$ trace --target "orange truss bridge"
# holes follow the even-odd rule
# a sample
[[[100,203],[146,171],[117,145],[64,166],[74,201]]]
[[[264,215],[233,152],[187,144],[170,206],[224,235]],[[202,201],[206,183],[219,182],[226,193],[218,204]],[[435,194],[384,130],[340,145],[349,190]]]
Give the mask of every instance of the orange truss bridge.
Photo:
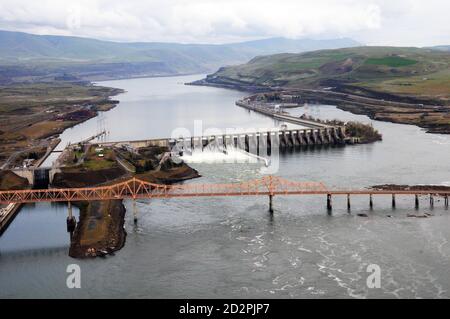
[[[323,194],[327,193],[327,188],[323,183],[313,182],[293,182],[277,177],[268,176],[262,178],[241,183],[225,184],[195,184],[173,185],[164,185],[147,182],[136,178],[123,182],[108,186],[80,188],[35,189],[25,190],[0,191],[0,202],[5,203],[55,202],[80,201],[108,200],[115,199],[140,199],[186,197],[234,196],[269,195],[317,194]]]
[[[161,198],[194,197],[247,196],[270,196],[270,208],[272,212],[272,197],[276,195],[327,195],[327,207],[331,210],[331,199],[333,195],[347,195],[348,208],[350,208],[350,195],[370,195],[370,206],[373,206],[372,195],[392,195],[392,203],[395,208],[395,195],[416,195],[416,206],[418,206],[418,195],[429,195],[431,206],[433,202],[433,195],[443,196],[445,200],[445,206],[448,207],[448,198],[450,191],[404,190],[376,190],[372,189],[352,190],[335,190],[329,189],[321,182],[294,182],[279,177],[267,176],[262,178],[240,183],[226,184],[195,184],[173,185],[164,185],[146,182],[136,178],[123,182],[107,186],[84,188],[42,189],[0,191],[0,203],[60,202],[89,201],[119,199],[144,199]]]

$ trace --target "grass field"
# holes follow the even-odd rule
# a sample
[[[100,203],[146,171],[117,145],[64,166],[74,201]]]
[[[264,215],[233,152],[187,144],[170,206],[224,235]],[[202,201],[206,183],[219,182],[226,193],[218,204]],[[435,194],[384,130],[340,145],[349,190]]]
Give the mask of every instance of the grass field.
[[[100,101],[111,95],[112,89],[110,88],[98,86],[88,86],[69,83],[36,83],[32,84],[16,84],[12,86],[4,86],[0,87],[0,114],[10,113],[19,110],[25,111],[30,111],[34,108],[42,109],[49,106],[55,107],[63,105]]]
[[[418,61],[396,56],[387,56],[389,57],[377,58],[370,58],[365,61],[365,64],[372,65],[382,65],[392,67],[401,67],[411,65],[418,63]]]
[[[96,152],[95,147],[91,147],[88,152],[84,161],[82,167],[91,170],[99,170],[117,167],[117,164],[115,160],[115,155],[112,149],[105,149],[101,152]],[[103,154],[103,157],[100,157],[99,154]]]

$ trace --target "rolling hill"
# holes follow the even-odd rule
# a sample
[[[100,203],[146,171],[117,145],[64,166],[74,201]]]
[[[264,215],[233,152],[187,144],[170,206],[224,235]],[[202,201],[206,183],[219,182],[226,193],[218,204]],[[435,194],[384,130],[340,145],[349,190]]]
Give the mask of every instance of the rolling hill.
[[[246,62],[256,56],[284,52],[302,52],[311,50],[350,47],[360,45],[351,39],[342,39],[320,40],[304,39],[296,40],[280,38],[275,38],[239,43],[217,45],[199,44],[157,43],[126,43],[103,41],[86,38],[74,37],[35,35],[20,32],[0,31],[0,82],[43,79],[57,75],[69,74],[86,79],[94,80],[125,77],[171,75],[216,71],[220,66],[236,64]]]
[[[361,47],[316,51],[297,54],[279,54],[267,56],[257,57],[245,64],[221,68],[218,72],[208,76],[203,83],[245,88],[247,86],[305,88],[318,88],[333,87],[334,90],[348,92],[376,91],[392,94],[431,97],[446,100],[450,99],[450,53],[436,50],[428,49],[396,47],[368,47]]]

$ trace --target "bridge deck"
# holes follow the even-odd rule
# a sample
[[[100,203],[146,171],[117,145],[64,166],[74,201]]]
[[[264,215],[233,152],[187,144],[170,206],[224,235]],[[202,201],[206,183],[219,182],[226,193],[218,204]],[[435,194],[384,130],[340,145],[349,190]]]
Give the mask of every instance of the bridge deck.
[[[303,126],[307,128],[311,128],[315,129],[320,128],[332,128],[333,126],[315,121],[311,120],[304,119],[287,114],[279,113],[276,112],[267,108],[255,106],[240,100],[236,102],[236,105],[252,110],[256,112],[264,114],[279,120],[284,120],[284,121]]]
[[[134,178],[124,182],[102,187],[80,188],[53,189],[0,191],[0,203],[58,202],[77,201],[85,201],[119,199],[128,199],[194,197],[212,197],[245,196],[305,195],[427,195],[450,196],[450,191],[420,190],[385,190],[363,189],[358,190],[350,189],[328,189],[323,183],[315,182],[294,182],[277,177],[268,176],[263,178],[246,182],[233,184],[196,184],[174,185],[163,185],[150,183]]]

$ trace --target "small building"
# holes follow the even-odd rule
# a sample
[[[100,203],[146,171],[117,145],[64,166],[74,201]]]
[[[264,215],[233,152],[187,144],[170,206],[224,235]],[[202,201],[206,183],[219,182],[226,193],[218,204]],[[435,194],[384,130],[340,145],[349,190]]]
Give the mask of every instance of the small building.
[[[33,159],[24,159],[23,162],[23,168],[28,168],[28,167],[32,166],[35,160]]]
[[[122,148],[126,151],[133,154],[133,153],[137,154],[137,152],[136,148],[129,144],[126,144],[122,145]]]

